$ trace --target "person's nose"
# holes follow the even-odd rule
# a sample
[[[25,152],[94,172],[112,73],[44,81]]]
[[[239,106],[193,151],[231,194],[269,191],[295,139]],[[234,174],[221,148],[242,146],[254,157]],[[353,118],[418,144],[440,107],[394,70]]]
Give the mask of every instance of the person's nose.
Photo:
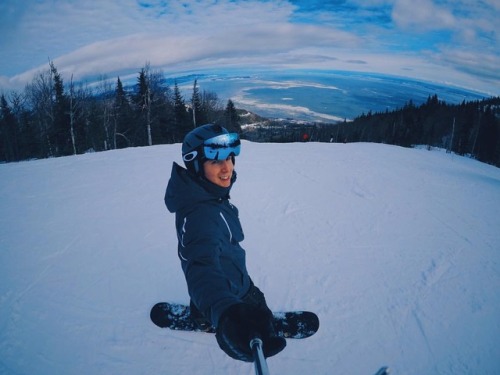
[[[230,170],[230,160],[225,160],[222,162],[222,166],[221,168],[223,172],[226,172]]]

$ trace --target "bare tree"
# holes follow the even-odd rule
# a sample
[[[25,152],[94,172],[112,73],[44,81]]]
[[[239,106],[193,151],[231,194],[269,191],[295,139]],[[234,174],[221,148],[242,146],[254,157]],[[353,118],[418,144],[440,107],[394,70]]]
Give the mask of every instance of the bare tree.
[[[112,84],[107,78],[106,76],[101,76],[97,88],[97,92],[99,100],[99,106],[101,114],[100,116],[102,123],[102,127],[104,131],[105,136],[104,143],[104,149],[108,151],[111,147],[113,137],[111,137],[111,133],[113,110],[114,104]]]
[[[153,129],[157,130],[159,126],[159,117],[163,105],[167,99],[168,88],[165,84],[165,80],[163,72],[159,70],[152,71],[148,62],[141,70],[138,79],[136,97],[136,104],[143,116],[146,128],[147,140],[148,145],[153,145]]]
[[[202,95],[201,106],[206,122],[215,122],[219,116],[220,113],[225,110],[223,104],[215,92],[207,91],[204,90]]]
[[[73,75],[71,75],[70,85],[69,90],[69,105],[70,127],[70,132],[73,150],[73,154],[76,155],[77,153],[76,143],[75,130],[75,124],[77,116],[78,107],[78,103],[75,96],[75,89],[73,81]]]
[[[196,120],[197,113],[201,111],[201,100],[199,90],[197,86],[197,80],[195,79],[193,86],[193,91],[191,101],[192,113],[193,123],[193,127],[196,128],[197,126],[197,118]]]
[[[49,69],[36,74],[33,80],[25,88],[27,103],[32,112],[37,128],[36,134],[39,147],[41,153],[40,157],[47,157],[54,156],[54,152],[53,141],[51,136],[54,120],[54,109],[53,86],[52,75]]]

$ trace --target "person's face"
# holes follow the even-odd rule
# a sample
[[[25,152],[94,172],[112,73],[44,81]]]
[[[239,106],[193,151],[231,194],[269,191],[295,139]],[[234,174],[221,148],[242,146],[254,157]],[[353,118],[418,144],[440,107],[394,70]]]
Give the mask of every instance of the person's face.
[[[229,187],[231,183],[231,179],[234,167],[231,156],[224,160],[209,160],[203,163],[204,173],[206,179],[215,184],[222,187]]]

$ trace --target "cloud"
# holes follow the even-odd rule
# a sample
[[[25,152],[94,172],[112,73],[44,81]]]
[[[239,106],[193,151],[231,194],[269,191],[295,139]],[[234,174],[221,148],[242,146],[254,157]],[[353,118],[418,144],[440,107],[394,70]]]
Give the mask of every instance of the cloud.
[[[499,4],[494,0],[482,0],[474,3],[466,0],[422,0],[416,4],[409,0],[342,0],[325,2],[317,0],[266,1],[262,0],[221,0],[212,2],[196,0],[173,1],[155,0],[130,0],[97,2],[93,0],[73,2],[27,0],[23,2],[5,0],[0,8],[0,32],[7,37],[0,39],[0,55],[9,57],[0,61],[1,86],[25,84],[39,69],[47,69],[49,58],[66,78],[72,73],[76,79],[87,79],[104,74],[111,77],[138,71],[146,62],[170,72],[210,68],[237,67],[288,67],[359,70],[393,74],[413,74],[412,78],[433,79],[436,75],[432,71],[448,74],[460,83],[471,84],[476,77],[490,89],[500,82],[496,65],[500,54],[498,26]]]
[[[478,56],[477,52],[472,52],[464,50],[460,50],[452,49],[454,50],[445,51],[438,57],[443,63],[453,67],[455,69],[475,76],[479,79],[486,81],[491,79],[496,80],[500,79],[498,69],[500,65],[500,58],[496,55],[483,53]]]
[[[489,43],[499,53],[500,39],[498,21],[500,6],[498,2],[490,1],[481,1],[473,2],[465,0],[441,1],[437,4],[430,0],[420,0],[417,7],[412,0],[397,0],[394,4],[392,14],[395,26],[404,31],[423,35],[427,32],[436,30],[449,32],[452,36],[451,41],[457,45],[481,46]]]
[[[448,8],[434,4],[432,0],[419,0],[418,4],[411,0],[400,0],[395,2],[392,13],[392,17],[395,23],[399,28],[406,29],[415,28],[413,29],[424,31],[440,29],[447,29],[454,28],[457,21],[452,12]]]
[[[343,46],[355,46],[361,43],[360,39],[349,33],[325,26],[291,24],[287,20],[293,8],[285,6],[278,7],[276,3],[261,3],[258,9],[250,2],[240,6],[230,2],[202,8],[198,2],[192,8],[187,7],[179,12],[162,8],[160,13],[152,3],[141,3],[149,17],[160,17],[166,24],[153,32],[149,31],[103,40],[85,45],[53,59],[60,72],[67,77],[72,74],[81,79],[107,72],[117,72],[129,69],[139,69],[147,61],[153,66],[179,69],[181,65],[193,67],[204,64],[210,67],[229,64],[233,65],[239,63],[247,66],[251,61],[256,64],[279,63],[275,56],[280,55],[282,63],[289,62],[292,57],[297,59],[303,46],[314,46],[319,49]],[[18,81],[27,80],[35,72],[46,67],[45,63],[13,78]],[[305,58],[304,62],[317,59],[313,56],[307,57],[303,53],[301,59]],[[175,15],[176,23],[171,22]],[[323,59],[329,58],[323,54]]]

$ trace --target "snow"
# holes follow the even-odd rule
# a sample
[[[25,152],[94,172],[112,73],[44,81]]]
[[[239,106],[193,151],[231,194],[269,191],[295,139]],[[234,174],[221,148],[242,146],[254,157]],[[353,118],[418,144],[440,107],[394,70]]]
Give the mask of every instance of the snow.
[[[500,227],[498,223],[500,202],[500,169],[444,152],[371,144],[333,144],[319,143],[263,144],[245,142],[237,162],[238,179],[232,191],[232,201],[240,210],[250,273],[274,310],[308,309],[316,312],[322,321],[317,335],[304,340],[289,340],[285,351],[267,360],[271,374],[372,374],[383,365],[390,365],[393,374],[500,374]],[[190,374],[254,374],[253,365],[232,360],[219,349],[213,335],[170,331],[157,328],[149,321],[149,310],[157,301],[189,302],[177,254],[174,218],[164,207],[163,197],[173,160],[180,162],[180,145],[176,144],[0,165],[0,374]]]

